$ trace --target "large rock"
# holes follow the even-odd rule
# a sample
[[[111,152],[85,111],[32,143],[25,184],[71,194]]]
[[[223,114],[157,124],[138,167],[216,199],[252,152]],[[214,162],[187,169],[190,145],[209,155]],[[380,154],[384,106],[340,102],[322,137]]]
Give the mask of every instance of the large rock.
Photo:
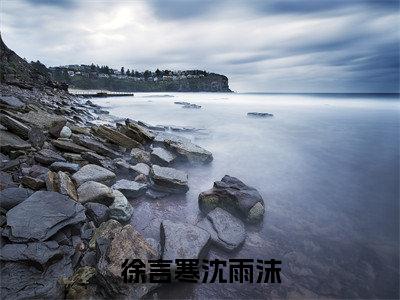
[[[160,227],[160,240],[162,251],[162,259],[166,260],[185,259],[197,259],[201,258],[206,254],[210,238],[210,234],[205,230],[199,227],[189,224],[174,222],[167,220],[162,220]]]
[[[172,193],[186,193],[188,190],[188,176],[185,172],[181,171],[171,168],[165,167],[161,167],[157,165],[153,165],[150,174],[151,179],[153,183],[153,189]]]
[[[50,165],[55,162],[64,162],[66,161],[65,158],[58,153],[50,149],[43,149],[36,153],[34,157],[36,161],[42,164],[46,165]]]
[[[0,122],[11,132],[26,140],[27,138],[28,140],[28,136],[30,129],[30,127],[25,124],[9,116],[2,114],[0,114]]]
[[[89,164],[84,166],[78,171],[72,177],[79,187],[82,184],[87,181],[95,181],[108,184],[115,180],[116,174],[102,167],[93,164]]]
[[[139,259],[146,263],[149,260],[157,259],[157,253],[148,243],[141,234],[139,234],[130,224],[123,227],[117,227],[107,232],[108,233],[97,239],[96,248],[97,256],[99,259],[97,266],[97,271],[96,278],[107,295],[111,297],[136,299],[141,298],[151,291],[152,289],[157,287],[157,284],[145,283],[124,283],[121,267],[127,258],[130,262],[134,259]],[[145,275],[149,276],[149,267],[146,267]]]
[[[227,175],[225,175],[221,181],[214,182],[214,187],[207,191],[200,193],[199,198],[199,207],[204,213],[208,213],[217,207],[220,207],[230,212],[239,216],[249,222],[257,222],[262,220],[265,210],[264,202],[258,191],[254,188],[248,186],[238,179]]]
[[[77,136],[73,135],[72,140],[76,143],[89,149],[99,154],[113,159],[119,157],[120,155],[115,151],[106,146],[102,143],[93,139],[89,138],[88,136],[80,135]]]
[[[213,159],[212,153],[204,149],[199,146],[187,141],[178,141],[170,139],[166,139],[164,142],[167,148],[171,150],[176,152],[181,160],[186,161],[192,164],[205,164],[210,163]]]
[[[119,222],[113,219],[108,220],[108,221],[101,223],[99,227],[95,229],[94,233],[92,237],[89,242],[89,249],[93,249],[92,250],[96,248],[97,239],[103,237],[107,236],[111,230],[112,231],[114,229],[122,226]]]
[[[132,162],[133,163],[144,163],[148,164],[151,162],[151,158],[150,153],[144,150],[138,148],[134,148],[131,150]]]
[[[58,139],[52,141],[53,146],[55,146],[55,147],[63,150],[68,152],[79,153],[86,152],[90,150],[82,146],[76,144],[69,140],[65,139]]]
[[[49,129],[49,133],[54,137],[56,138],[60,137],[60,134],[63,128],[65,127],[66,121],[65,119],[56,119],[58,120],[53,120]]]
[[[50,169],[57,172],[60,171],[66,172],[73,173],[77,172],[80,168],[80,166],[79,164],[64,162],[55,162],[50,165]]]
[[[28,135],[28,139],[29,141],[33,146],[34,147],[38,149],[42,148],[47,139],[47,137],[42,129],[41,129],[37,127],[32,127],[29,132]]]
[[[0,207],[5,208],[3,209],[9,210],[14,207],[26,200],[29,197],[34,193],[29,189],[16,187],[12,187],[2,190],[0,193]]]
[[[78,196],[78,201],[81,203],[92,202],[103,203],[101,204],[109,205],[114,200],[114,196],[111,189],[107,186],[101,183],[93,181],[88,181],[79,186],[77,190]]]
[[[110,207],[108,213],[110,218],[118,221],[124,223],[124,222],[128,222],[131,218],[133,213],[133,209],[132,205],[128,202],[127,198],[119,191],[118,190],[114,190],[113,192],[114,196],[114,201]]]
[[[154,147],[151,153],[151,159],[152,163],[163,166],[167,166],[171,165],[174,161],[176,157],[176,155],[165,149],[164,148],[156,147],[155,149]]]
[[[0,130],[0,147],[2,152],[9,153],[10,151],[17,150],[26,150],[30,148],[31,148],[31,144],[25,141],[16,135],[10,132],[4,130]]]
[[[146,193],[147,185],[133,181],[128,180],[124,179],[121,179],[116,182],[112,187],[113,189],[118,190],[125,196],[128,198],[136,198]]]
[[[207,214],[206,218],[205,218],[196,225],[206,230],[206,231],[210,233],[212,242],[218,246],[226,250],[230,251],[235,249],[241,245],[245,240],[246,235],[244,226],[243,222],[221,208],[218,207],[213,210]]]
[[[122,133],[118,131],[108,127],[102,125],[98,127],[92,127],[92,130],[99,136],[113,143],[123,147],[129,149],[137,147],[142,147],[142,145],[138,142],[134,140]]]
[[[103,222],[107,221],[108,217],[108,208],[105,204],[89,202],[84,205],[86,209],[86,214],[89,220],[93,221],[95,225],[95,226],[99,226]]]
[[[60,171],[58,173],[50,171],[47,173],[46,184],[47,190],[57,192],[68,196],[72,198],[73,200],[78,201],[78,197],[77,192],[75,185],[67,173]]]
[[[7,227],[10,231],[9,239],[13,241],[20,241],[24,242],[31,241],[45,241],[67,225],[75,224],[84,221],[86,218],[84,211],[84,207],[67,196],[55,192],[43,191],[36,192],[27,199],[7,212]]]
[[[135,165],[130,168],[138,174],[136,175],[144,174],[142,175],[148,176],[150,173],[150,168],[147,164],[143,163],[139,163]]]
[[[71,134],[72,134],[72,132],[70,128],[66,126],[64,126],[61,130],[59,136],[61,138],[70,138]]]
[[[22,185],[29,188],[33,190],[39,190],[45,187],[46,187],[46,185],[45,180],[41,179],[42,178],[37,178],[29,176],[24,176],[23,178],[22,176],[21,183]]]
[[[133,122],[126,122],[126,126],[121,126],[119,129],[121,132],[134,140],[140,142],[138,143],[145,144],[151,142],[154,138],[156,136],[147,129]]]

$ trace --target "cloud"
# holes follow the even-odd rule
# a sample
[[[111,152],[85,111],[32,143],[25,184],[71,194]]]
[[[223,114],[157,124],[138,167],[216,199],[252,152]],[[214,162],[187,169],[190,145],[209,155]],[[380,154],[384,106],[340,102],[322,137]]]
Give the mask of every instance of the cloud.
[[[32,0],[10,1],[2,1],[1,18],[2,36],[6,43],[21,56],[31,60],[40,60],[49,65],[58,65],[93,62],[100,65],[106,64],[115,68],[122,67],[141,70],[161,68],[176,69],[202,69],[227,75],[234,90],[241,91],[296,92],[399,92],[399,42],[397,1],[329,1],[299,0],[243,1],[239,0],[201,1],[156,0],[148,1],[68,1]]]

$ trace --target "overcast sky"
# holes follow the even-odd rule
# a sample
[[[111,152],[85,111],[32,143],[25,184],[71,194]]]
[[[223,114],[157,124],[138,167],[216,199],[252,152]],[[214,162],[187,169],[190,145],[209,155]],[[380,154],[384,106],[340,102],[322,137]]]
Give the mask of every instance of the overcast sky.
[[[164,0],[136,1],[14,0],[1,0],[1,34],[6,44],[21,56],[31,60],[40,60],[48,66],[71,64],[106,64],[115,68],[122,67],[138,70],[173,69],[200,69],[225,74],[229,79],[231,89],[241,92],[399,92],[399,0],[274,0],[256,1],[228,0],[214,1]]]

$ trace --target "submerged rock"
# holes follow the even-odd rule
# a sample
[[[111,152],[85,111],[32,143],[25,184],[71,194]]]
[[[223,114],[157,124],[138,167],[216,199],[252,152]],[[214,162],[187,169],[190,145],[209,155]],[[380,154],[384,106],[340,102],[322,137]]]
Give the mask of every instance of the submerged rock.
[[[254,112],[249,112],[248,111],[247,116],[254,117],[262,117],[260,118],[267,117],[273,117],[273,114],[268,113]]]
[[[171,168],[165,167],[161,167],[157,165],[153,165],[150,173],[150,177],[153,183],[152,188],[163,192],[178,193],[185,193],[189,190],[188,183],[188,176],[185,172],[181,171]]]
[[[264,202],[258,191],[254,188],[248,186],[238,179],[227,175],[225,175],[221,181],[214,182],[214,187],[207,191],[200,193],[199,198],[199,207],[204,213],[208,213],[218,207],[222,208],[245,219],[247,222],[257,222],[262,220],[265,210]]]
[[[88,181],[95,181],[108,184],[115,180],[116,174],[104,168],[97,165],[91,164],[89,164],[84,166],[71,177],[74,179],[78,186]]]
[[[140,196],[145,194],[148,185],[124,179],[121,179],[116,182],[112,187],[113,189],[118,190],[125,196],[128,198],[136,198]]]
[[[118,221],[122,223],[127,222],[131,219],[133,212],[133,208],[126,198],[120,191],[114,189],[113,193],[114,197],[114,201],[110,207],[109,208],[108,213],[110,218]]]

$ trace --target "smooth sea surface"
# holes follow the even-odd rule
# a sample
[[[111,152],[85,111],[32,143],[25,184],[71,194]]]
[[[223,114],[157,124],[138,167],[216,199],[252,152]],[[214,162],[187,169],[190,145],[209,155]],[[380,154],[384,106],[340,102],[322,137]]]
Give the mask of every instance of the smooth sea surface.
[[[297,297],[309,298],[322,297],[349,298],[399,298],[399,150],[400,106],[398,95],[290,94],[176,93],[138,93],[133,97],[116,97],[92,100],[108,109],[115,116],[141,120],[151,124],[189,126],[202,130],[186,134],[195,143],[212,152],[215,159],[210,165],[196,167],[178,166],[189,173],[189,190],[187,194],[157,200],[135,199],[131,201],[135,209],[131,224],[147,237],[159,238],[159,224],[163,218],[194,224],[204,217],[198,209],[198,193],[212,187],[213,182],[220,179],[226,174],[236,177],[259,190],[266,204],[266,211],[263,222],[254,226],[246,225],[247,236],[244,246],[234,253],[228,253],[212,248],[209,253],[208,258],[254,258],[282,260],[282,284],[178,284],[168,285],[155,292],[159,298],[250,298]],[[246,112],[272,112],[273,118],[250,118]],[[202,109],[184,109],[174,101],[186,101],[200,105]]]

